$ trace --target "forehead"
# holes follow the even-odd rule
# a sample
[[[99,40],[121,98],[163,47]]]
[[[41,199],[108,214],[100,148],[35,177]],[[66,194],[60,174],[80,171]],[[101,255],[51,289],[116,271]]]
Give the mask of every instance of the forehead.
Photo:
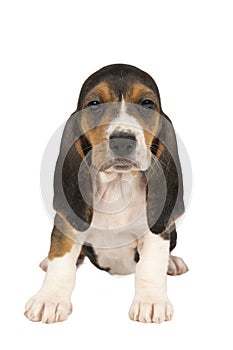
[[[104,103],[111,102],[121,102],[123,98],[126,103],[138,103],[142,98],[146,98],[151,99],[156,103],[158,103],[158,96],[149,88],[143,84],[138,82],[134,82],[131,84],[126,86],[122,89],[117,88],[117,84],[112,84],[106,81],[100,83],[94,87],[88,92],[87,92],[86,96],[83,96],[83,100],[82,107],[86,107],[87,104],[92,100],[97,99]]]
[[[157,86],[153,79],[146,73],[135,67],[126,65],[112,65],[103,68],[92,75],[86,80],[82,87],[80,94],[78,105],[78,109],[86,108],[85,104],[98,97],[103,102],[120,102],[124,98],[125,102],[134,103],[138,103],[141,98],[150,98],[156,103],[159,108],[160,104],[160,99]]]

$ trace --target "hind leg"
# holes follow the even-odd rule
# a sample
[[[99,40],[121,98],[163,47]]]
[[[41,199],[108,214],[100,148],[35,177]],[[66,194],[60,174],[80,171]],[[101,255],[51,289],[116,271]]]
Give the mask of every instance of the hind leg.
[[[46,272],[48,267],[48,257],[47,257],[42,261],[41,262],[39,265],[39,266],[42,270]]]
[[[183,274],[189,270],[187,265],[185,263],[182,258],[171,255],[170,254],[169,261],[169,262],[167,274],[172,275],[179,275]]]
[[[174,256],[170,254],[168,268],[167,274],[172,275],[180,275],[188,271],[188,267],[185,263],[182,258],[175,256]],[[170,238],[170,252],[175,248],[177,240],[177,234],[175,225],[173,225],[169,232]]]

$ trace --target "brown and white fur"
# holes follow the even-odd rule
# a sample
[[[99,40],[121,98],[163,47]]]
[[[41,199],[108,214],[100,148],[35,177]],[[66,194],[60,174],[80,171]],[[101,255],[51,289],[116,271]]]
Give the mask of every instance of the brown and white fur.
[[[175,219],[183,213],[182,207],[175,209],[181,193],[176,193],[177,199],[168,217],[161,206],[162,213],[157,221],[150,225],[150,200],[148,180],[145,174],[152,164],[153,145],[156,137],[156,147],[155,158],[167,169],[164,163],[173,149],[174,144],[165,155],[166,137],[161,136],[161,119],[162,113],[159,94],[148,75],[134,67],[125,65],[112,65],[104,68],[93,75],[85,82],[81,92],[77,111],[78,115],[73,114],[65,129],[55,175],[55,193],[54,206],[56,214],[49,255],[40,265],[46,274],[42,288],[27,302],[25,314],[30,320],[51,323],[66,320],[72,310],[71,295],[75,285],[76,267],[87,256],[97,267],[110,273],[121,275],[135,273],[135,296],[129,311],[129,316],[133,321],[161,323],[172,319],[173,309],[167,295],[166,278],[167,274],[174,275],[185,273],[188,269],[183,260],[170,254],[176,243]],[[132,153],[127,154],[124,160],[122,155],[114,156],[114,144],[110,147],[111,135],[119,135],[113,139],[134,138],[132,142],[125,146],[135,148]],[[84,170],[93,169],[91,178],[85,177],[80,187],[84,187],[82,195],[77,189],[75,180],[67,175],[80,171],[80,163],[84,164]],[[150,105],[148,111],[138,109],[142,100]],[[75,127],[80,132],[79,137],[73,133]],[[173,188],[171,182],[167,181],[167,189]],[[170,127],[170,120],[163,116]],[[80,223],[75,217],[74,213],[81,219]],[[98,111],[98,105],[105,108]],[[116,148],[122,146],[116,142]],[[142,104],[142,109],[148,108]],[[71,182],[73,187],[69,189]],[[90,184],[85,187],[89,180]],[[77,117],[79,122],[77,127]],[[64,190],[64,194],[59,193]]]

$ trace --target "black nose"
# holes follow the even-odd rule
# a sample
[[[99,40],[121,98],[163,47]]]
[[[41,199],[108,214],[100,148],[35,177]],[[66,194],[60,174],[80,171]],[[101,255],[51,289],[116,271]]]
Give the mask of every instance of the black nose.
[[[113,151],[114,155],[121,157],[130,155],[135,150],[136,146],[136,139],[134,135],[134,134],[126,132],[117,132],[119,133],[114,133],[110,136],[109,145],[110,149]]]

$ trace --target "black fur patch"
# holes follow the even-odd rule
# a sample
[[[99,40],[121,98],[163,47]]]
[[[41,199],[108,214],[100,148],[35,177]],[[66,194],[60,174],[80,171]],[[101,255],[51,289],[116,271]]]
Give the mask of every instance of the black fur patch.
[[[171,232],[166,231],[166,232],[161,235],[162,238],[166,240],[170,240],[170,252],[176,247],[177,237],[177,232],[175,226],[174,229],[171,230]]]
[[[138,251],[136,247],[135,250],[134,260],[137,264],[140,259],[140,256]]]
[[[110,268],[106,268],[102,267],[98,264],[98,257],[94,249],[91,244],[85,243],[82,247],[82,252],[83,252],[85,256],[87,256],[93,265],[94,265],[99,269],[108,272],[110,271]]]

